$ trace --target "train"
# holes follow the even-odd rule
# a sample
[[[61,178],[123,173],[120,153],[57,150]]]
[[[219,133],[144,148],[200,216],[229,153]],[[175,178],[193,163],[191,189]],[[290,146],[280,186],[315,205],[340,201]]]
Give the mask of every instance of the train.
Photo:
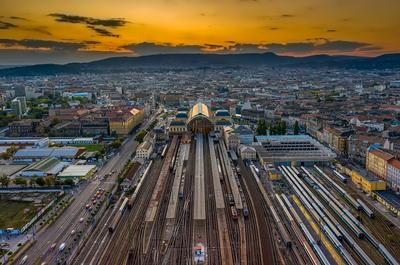
[[[179,190],[178,195],[179,199],[183,199],[184,195],[184,188],[185,176],[186,175],[182,174],[180,182]]]
[[[167,143],[163,149],[162,154],[161,152],[161,157],[164,158],[167,150],[168,148],[168,146]]]
[[[113,233],[121,218],[123,214],[127,207],[129,199],[127,198],[123,198],[122,202],[110,225],[109,225],[108,229],[110,233]]]
[[[318,261],[314,259],[311,253],[310,252],[308,256],[314,264],[321,264],[326,265],[330,264],[329,260],[328,260],[318,244],[315,240],[302,220],[298,215],[296,211],[288,199],[283,193],[281,196],[283,200],[286,204],[294,218],[298,224],[305,237],[314,251],[318,258]],[[305,242],[301,242],[304,244],[305,246]],[[284,207],[286,208],[285,204]],[[288,209],[287,212],[289,212]]]
[[[318,172],[321,176],[322,176],[347,200],[355,209],[360,210],[361,210],[361,207],[359,203],[352,197],[342,188],[329,177],[317,166],[315,164],[314,167]]]
[[[356,226],[362,232],[364,236],[381,254],[389,264],[397,265],[399,264],[387,250],[384,246],[377,241],[373,236],[369,234],[357,219],[353,216],[350,213],[347,209],[343,208],[339,208],[345,214],[350,218],[344,222],[349,225],[352,224]],[[366,264],[375,264],[371,260],[366,254],[355,242],[348,234],[344,229],[340,231],[343,233],[345,239],[349,244],[357,253]],[[302,167],[303,171],[304,171],[312,178],[312,176],[306,169]],[[340,205],[335,198],[331,197],[332,201]],[[328,194],[327,190],[319,183],[321,189],[323,189]]]
[[[249,215],[249,211],[247,203],[245,200],[242,200],[243,211],[243,215],[246,219]]]
[[[365,203],[359,199],[357,199],[357,202],[361,205],[362,209],[367,215],[370,218],[374,218],[375,216],[374,212],[368,207],[367,207]]]
[[[334,175],[342,182],[345,183],[347,183],[347,177],[346,177],[337,171],[335,170],[333,170]]]
[[[291,243],[292,243],[289,235],[280,218],[277,213],[275,209],[271,204],[269,207],[272,214],[274,220],[278,228],[279,233],[284,243],[287,248],[291,247]]]
[[[236,220],[238,219],[238,214],[236,209],[235,206],[231,206],[230,208],[232,217],[235,221]]]

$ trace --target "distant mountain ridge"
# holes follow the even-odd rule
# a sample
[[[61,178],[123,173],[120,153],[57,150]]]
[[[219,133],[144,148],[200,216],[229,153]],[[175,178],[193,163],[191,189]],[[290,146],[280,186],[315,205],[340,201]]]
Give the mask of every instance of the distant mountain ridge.
[[[227,54],[165,54],[151,55],[136,57],[113,57],[101,60],[84,63],[70,63],[62,65],[58,64],[44,64],[0,69],[0,76],[30,76],[89,73],[116,73],[134,71],[180,70],[196,69],[201,68],[241,68],[266,66],[275,67],[324,67],[335,68],[362,69],[385,69],[400,68],[400,53],[394,54],[387,54],[375,57],[338,56],[322,55],[316,55],[304,57],[281,56],[268,52],[267,53]]]

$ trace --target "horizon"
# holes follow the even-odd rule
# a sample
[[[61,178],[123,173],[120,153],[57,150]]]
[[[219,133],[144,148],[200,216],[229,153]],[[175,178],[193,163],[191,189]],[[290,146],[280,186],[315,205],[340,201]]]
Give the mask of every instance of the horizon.
[[[103,0],[97,1],[94,7],[90,2],[73,0],[67,4],[46,0],[37,3],[21,0],[3,0],[0,6],[4,13],[0,16],[0,62],[4,65],[27,65],[47,63],[55,63],[84,62],[118,56],[139,56],[155,54],[207,53],[252,53],[273,52],[280,55],[305,56],[320,54],[362,56],[371,57],[389,53],[399,53],[400,42],[398,38],[400,27],[396,12],[400,7],[400,2],[392,0],[384,0],[378,3],[373,0],[358,0],[350,2],[336,0],[320,2],[316,0],[290,1],[237,0],[209,1],[155,0],[147,1],[139,0],[134,3],[124,0],[115,1]]]
[[[400,54],[400,52],[396,53],[387,53],[376,55],[364,56],[358,55],[336,54],[328,54],[320,53],[322,54],[302,55],[281,55],[277,53],[271,52],[263,52],[255,53],[250,52],[246,53],[159,53],[144,55],[119,55],[101,58],[85,61],[73,61],[61,63],[43,63],[21,64],[0,64],[0,70],[3,69],[28,66],[43,65],[49,64],[50,65],[65,65],[79,63],[88,63],[116,58],[136,58],[152,56],[175,55],[223,55],[221,56],[228,55],[245,55],[256,54],[260,55],[265,54],[271,54],[282,57],[303,58],[318,56],[340,57],[359,58],[375,58],[387,55],[391,55]]]

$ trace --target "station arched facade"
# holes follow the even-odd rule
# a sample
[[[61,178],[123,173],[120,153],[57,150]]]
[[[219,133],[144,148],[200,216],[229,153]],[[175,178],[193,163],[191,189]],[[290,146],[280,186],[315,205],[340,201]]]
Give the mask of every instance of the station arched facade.
[[[200,133],[207,134],[213,131],[214,129],[214,123],[212,119],[210,110],[209,110],[208,106],[200,102],[194,105],[189,112],[187,125],[187,129],[193,133]]]

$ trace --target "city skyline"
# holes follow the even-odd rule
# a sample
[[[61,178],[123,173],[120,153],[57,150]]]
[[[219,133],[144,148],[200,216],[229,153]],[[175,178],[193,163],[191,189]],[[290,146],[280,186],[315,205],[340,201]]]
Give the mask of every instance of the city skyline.
[[[397,1],[385,0],[379,3],[371,0],[346,2],[341,0],[329,1],[304,0],[294,3],[290,1],[246,1],[242,0],[204,1],[155,0],[151,1],[112,1],[105,0],[97,1],[95,6],[89,1],[71,1],[67,4],[45,0],[35,3],[20,0],[16,1],[4,0],[0,5],[3,11],[0,17],[0,60],[2,65],[46,63],[60,63],[89,61],[114,56],[136,56],[165,53],[253,53],[272,52],[282,55],[302,56],[318,54],[369,56],[398,52],[400,41],[395,37],[399,34],[400,22],[395,17],[400,5]]]

